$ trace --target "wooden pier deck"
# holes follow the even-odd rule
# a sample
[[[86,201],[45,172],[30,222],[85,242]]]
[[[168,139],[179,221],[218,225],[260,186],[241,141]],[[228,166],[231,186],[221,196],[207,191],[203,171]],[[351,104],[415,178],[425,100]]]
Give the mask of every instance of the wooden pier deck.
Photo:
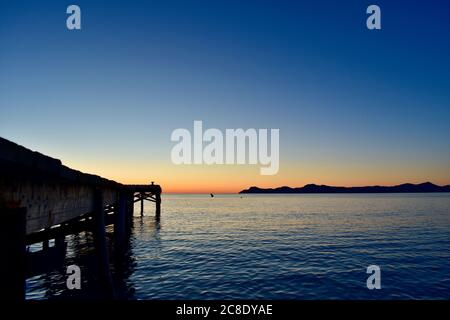
[[[64,239],[65,235],[86,231],[93,231],[96,248],[102,268],[101,273],[107,286],[111,285],[106,244],[105,226],[113,223],[115,243],[118,249],[123,246],[131,229],[134,203],[141,202],[141,215],[144,209],[144,201],[155,202],[155,215],[160,216],[161,198],[162,187],[153,183],[146,185],[126,185],[94,175],[84,173],[64,166],[61,161],[23,147],[0,137],[0,221],[1,225],[0,242],[6,263],[2,263],[0,273],[10,275],[9,280],[1,285],[1,298],[12,299],[23,299],[25,278],[24,271],[25,251],[26,245],[56,239]]]

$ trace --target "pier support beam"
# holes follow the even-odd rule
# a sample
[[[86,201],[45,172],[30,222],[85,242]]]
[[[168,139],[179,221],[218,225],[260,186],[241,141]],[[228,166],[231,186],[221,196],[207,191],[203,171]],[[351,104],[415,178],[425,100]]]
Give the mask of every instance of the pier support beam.
[[[63,247],[65,244],[65,236],[60,236],[55,238],[55,247]]]
[[[144,214],[144,203],[145,193],[141,192],[140,194],[141,204],[141,211],[140,213],[142,217]]]
[[[114,230],[115,244],[116,248],[120,250],[125,247],[126,234],[127,216],[127,199],[126,195],[120,191],[118,204],[115,210]]]
[[[114,298],[114,290],[113,285],[112,278],[109,266],[109,260],[106,239],[105,222],[103,201],[102,192],[99,190],[95,190],[94,195],[93,229],[94,239],[94,243],[98,260],[99,273],[100,285],[105,289],[106,297],[109,298]]]
[[[49,241],[47,238],[45,241],[44,239],[42,246],[43,246],[43,250],[47,250],[49,247]],[[48,229],[45,230],[48,231]]]
[[[25,300],[25,262],[26,248],[25,244],[26,226],[26,208],[4,208],[0,207],[3,227],[0,233],[0,244],[3,248],[2,253],[2,261],[0,264],[0,274],[2,277],[0,284],[0,300],[5,301],[12,301],[10,300],[20,301]]]
[[[155,201],[156,209],[156,216],[158,216],[159,218],[161,211],[161,194],[159,193],[158,192],[155,196],[156,203]]]
[[[126,216],[127,222],[127,229],[130,233],[133,226],[134,204],[134,193],[132,192],[128,192],[127,195],[127,212]]]

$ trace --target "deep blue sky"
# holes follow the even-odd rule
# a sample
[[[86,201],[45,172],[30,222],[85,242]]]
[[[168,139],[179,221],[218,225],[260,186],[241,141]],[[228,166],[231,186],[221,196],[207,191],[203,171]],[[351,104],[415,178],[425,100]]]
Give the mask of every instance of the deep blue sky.
[[[399,179],[406,181],[424,178],[450,184],[450,1],[440,1],[124,1],[0,1],[0,136],[63,159],[67,163],[102,174],[101,163],[91,167],[87,163],[108,159],[130,164],[137,158],[163,165],[170,165],[170,134],[175,128],[192,126],[193,120],[203,120],[207,127],[228,128],[280,128],[282,166],[298,171],[297,179],[318,176],[318,182],[346,182],[335,177],[327,180],[318,172],[302,176],[302,170],[320,162],[324,166],[351,173],[351,166],[360,168],[358,175],[372,169],[388,172],[398,167],[408,168]],[[367,31],[365,10],[370,3],[380,5],[382,12],[382,31]],[[82,31],[70,31],[65,28],[66,9],[69,4],[78,4],[82,11]],[[375,183],[373,172],[367,172],[367,179],[348,181]]]

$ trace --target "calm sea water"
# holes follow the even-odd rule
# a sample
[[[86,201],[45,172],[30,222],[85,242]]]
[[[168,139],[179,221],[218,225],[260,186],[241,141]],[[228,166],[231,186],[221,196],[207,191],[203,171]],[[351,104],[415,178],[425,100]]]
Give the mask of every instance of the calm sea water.
[[[134,229],[130,239],[130,248],[125,258],[117,259],[111,248],[111,263],[117,295],[125,299],[450,299],[450,194],[402,194],[374,195],[242,195],[217,195],[213,199],[208,195],[164,195],[160,220],[155,220],[153,203],[146,203],[145,217],[134,217]],[[66,237],[68,247],[63,266],[27,280],[27,297],[32,299],[77,297],[88,298],[99,296],[96,262],[90,233]],[[82,290],[75,293],[66,289],[65,265],[79,264],[82,274]],[[366,286],[366,267],[374,264],[381,267],[381,290],[368,290]]]

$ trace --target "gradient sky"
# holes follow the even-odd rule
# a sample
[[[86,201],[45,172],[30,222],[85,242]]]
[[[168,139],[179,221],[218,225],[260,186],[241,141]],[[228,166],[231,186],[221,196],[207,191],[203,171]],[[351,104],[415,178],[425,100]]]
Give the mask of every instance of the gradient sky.
[[[160,182],[165,192],[235,192],[253,185],[268,187],[283,185],[300,186],[311,183],[348,186],[430,181],[440,184],[450,184],[450,1],[438,1],[298,1],[12,1],[0,0],[0,136],[59,159],[68,166],[126,183]],[[177,128],[192,128],[194,120],[203,120],[205,128],[280,128],[280,172],[275,176],[260,176],[259,165],[175,166],[170,159],[170,133]],[[382,12],[382,31],[369,31],[366,27],[366,7],[371,4],[380,5]],[[71,4],[80,5],[82,12],[82,31],[66,30],[66,7]]]

